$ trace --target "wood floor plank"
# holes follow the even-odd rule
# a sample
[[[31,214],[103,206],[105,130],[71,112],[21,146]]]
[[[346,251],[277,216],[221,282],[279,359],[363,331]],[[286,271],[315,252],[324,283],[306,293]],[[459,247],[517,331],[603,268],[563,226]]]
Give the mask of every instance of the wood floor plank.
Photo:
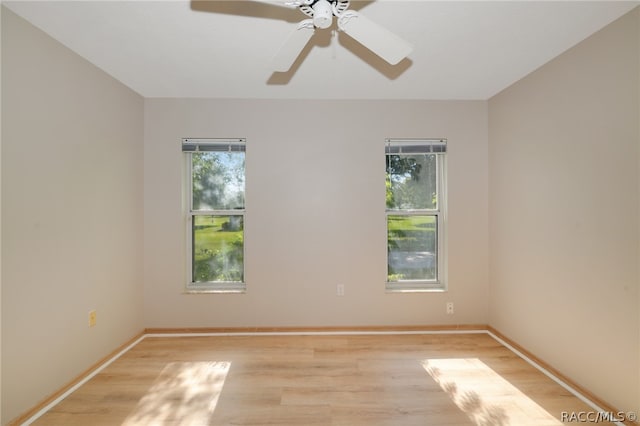
[[[401,334],[393,335],[303,335],[147,337],[36,421],[34,425],[58,426],[113,425],[133,426],[278,425],[370,426],[389,425],[463,425],[528,426],[560,425],[561,411],[592,411],[584,403],[486,334]]]

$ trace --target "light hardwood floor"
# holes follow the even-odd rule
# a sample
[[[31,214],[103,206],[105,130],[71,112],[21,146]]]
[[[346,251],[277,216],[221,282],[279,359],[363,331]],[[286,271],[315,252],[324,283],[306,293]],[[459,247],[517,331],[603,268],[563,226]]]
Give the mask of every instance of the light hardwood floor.
[[[368,425],[492,425],[537,426],[561,424],[561,412],[593,411],[588,406],[486,334],[427,334],[423,335],[356,335],[180,337],[147,337],[104,370],[36,421],[33,425],[62,426],[135,425],[186,425],[193,426],[216,425]]]

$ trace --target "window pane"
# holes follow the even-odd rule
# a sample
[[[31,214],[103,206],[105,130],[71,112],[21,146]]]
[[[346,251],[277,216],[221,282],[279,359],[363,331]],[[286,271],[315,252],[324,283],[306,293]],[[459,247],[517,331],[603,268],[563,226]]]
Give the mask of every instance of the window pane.
[[[386,201],[387,209],[393,210],[408,209],[437,209],[437,191],[436,154],[415,154],[413,155],[386,155],[387,182],[386,187]]]
[[[193,244],[193,255],[192,274],[194,282],[212,282],[216,281],[235,282],[243,282],[243,257],[244,253],[243,244],[243,216],[239,215],[218,216],[208,215],[193,216],[192,226]]]
[[[414,216],[388,215],[387,219],[388,239],[388,275],[387,279],[389,282],[405,280],[435,280],[437,276],[436,240],[437,216]]]
[[[245,200],[245,152],[204,152],[192,154],[192,210],[220,210],[243,209]]]

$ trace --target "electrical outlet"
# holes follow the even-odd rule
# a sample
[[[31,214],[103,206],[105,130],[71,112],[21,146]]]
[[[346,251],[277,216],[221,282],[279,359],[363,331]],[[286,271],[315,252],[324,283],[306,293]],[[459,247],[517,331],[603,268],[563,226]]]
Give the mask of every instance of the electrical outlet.
[[[337,284],[336,291],[336,295],[339,296],[344,296],[345,292],[345,288],[344,284]]]
[[[446,307],[446,313],[450,315],[453,314],[454,314],[454,303],[452,302],[447,302]]]
[[[96,324],[97,319],[97,315],[95,310],[93,310],[89,312],[89,327],[94,327]]]

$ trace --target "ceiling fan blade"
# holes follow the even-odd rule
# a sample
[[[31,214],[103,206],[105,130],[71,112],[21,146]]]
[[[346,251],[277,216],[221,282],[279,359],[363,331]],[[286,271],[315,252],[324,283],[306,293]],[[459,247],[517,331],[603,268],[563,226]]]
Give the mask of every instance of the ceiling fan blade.
[[[301,22],[297,27],[290,35],[278,52],[277,52],[272,61],[274,71],[285,72],[289,70],[308,42],[314,33],[313,21],[309,19]]]
[[[278,0],[246,1],[237,0],[233,1],[192,0],[190,3],[191,11],[221,14],[272,19],[285,20],[289,22],[298,22],[300,19],[300,12],[293,7],[286,6],[283,1]]]
[[[251,0],[258,3],[264,3],[272,5],[277,6],[293,9],[294,9],[298,6],[297,2],[293,1],[285,0]]]
[[[412,45],[392,32],[367,18],[363,15],[350,9],[339,17],[339,28],[367,48],[390,64],[395,65],[410,54],[413,49]]]

